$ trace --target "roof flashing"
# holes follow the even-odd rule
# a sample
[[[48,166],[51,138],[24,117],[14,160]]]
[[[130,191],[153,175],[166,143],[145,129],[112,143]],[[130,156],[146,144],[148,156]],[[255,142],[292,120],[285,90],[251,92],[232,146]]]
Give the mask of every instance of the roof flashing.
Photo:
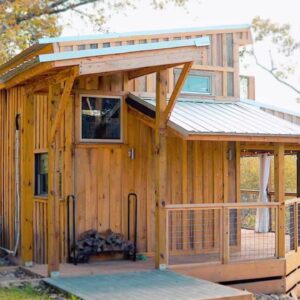
[[[182,47],[193,46],[199,47],[204,46],[210,46],[210,39],[207,37],[202,37],[202,38],[179,40],[167,41],[151,43],[120,46],[105,48],[96,49],[92,49],[73,51],[60,52],[48,54],[39,55],[39,62],[47,62],[65,60],[88,57],[109,55],[130,53],[135,52],[166,49]]]
[[[114,33],[108,33],[96,34],[81,36],[71,36],[47,38],[43,38],[38,40],[38,44],[60,43],[76,41],[95,40],[103,39],[107,39],[133,37],[143,36],[160,35],[190,33],[197,32],[231,30],[246,30],[251,28],[251,24],[238,24],[234,25],[226,25],[214,26],[198,27],[188,28],[166,29],[157,30],[139,31],[132,32]]]

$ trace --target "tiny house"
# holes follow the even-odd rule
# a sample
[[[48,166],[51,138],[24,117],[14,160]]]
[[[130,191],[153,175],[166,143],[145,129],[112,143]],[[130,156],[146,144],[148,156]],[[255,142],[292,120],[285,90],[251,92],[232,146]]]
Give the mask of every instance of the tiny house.
[[[137,251],[153,259],[156,268],[169,269],[192,276],[264,293],[297,292],[299,267],[299,225],[298,212],[300,203],[298,198],[287,199],[284,187],[284,154],[298,155],[300,148],[300,126],[262,111],[251,101],[241,101],[242,96],[253,100],[255,96],[254,77],[242,77],[243,89],[240,89],[239,48],[252,43],[250,28],[247,24],[230,26],[99,35],[91,36],[47,38],[41,40],[0,67],[0,183],[1,247],[17,255],[21,264],[30,265],[47,264],[49,276],[59,273],[59,263],[65,263],[68,256],[67,197],[75,197],[76,240],[82,233],[92,229],[102,233],[107,230],[129,236],[128,225],[134,223],[134,214],[129,218],[128,194],[134,193],[137,197]],[[250,153],[274,156],[274,196],[271,202],[241,202],[240,161],[243,155]],[[256,228],[257,221],[267,223],[266,229],[262,230]]]

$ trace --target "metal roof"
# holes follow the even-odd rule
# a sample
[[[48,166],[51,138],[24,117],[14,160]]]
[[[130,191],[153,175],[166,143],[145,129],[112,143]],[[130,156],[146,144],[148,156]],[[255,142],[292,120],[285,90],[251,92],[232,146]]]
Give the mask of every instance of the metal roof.
[[[247,24],[237,24],[235,25],[226,25],[218,26],[198,27],[189,28],[169,29],[158,30],[144,31],[128,32],[120,33],[114,33],[100,34],[81,36],[54,37],[52,38],[43,38],[38,40],[38,44],[44,44],[64,42],[92,40],[102,39],[119,38],[139,36],[146,36],[162,34],[177,34],[188,33],[204,31],[227,30],[250,29],[251,25]]]
[[[168,125],[179,132],[185,135],[202,134],[236,135],[249,136],[253,135],[272,136],[300,136],[300,126],[267,113],[252,105],[243,103],[239,101],[228,101],[224,102],[217,100],[201,100],[179,99],[176,103],[171,115]],[[148,108],[155,110],[155,101],[152,99],[139,99],[134,96],[133,100],[138,102]]]
[[[241,102],[244,103],[252,105],[257,107],[260,108],[268,109],[282,113],[287,114],[298,117],[300,117],[300,104],[298,103],[294,103],[293,105],[289,103],[288,106],[288,108],[267,103],[259,102],[255,100],[246,99],[242,99]]]
[[[39,62],[47,62],[63,60],[73,59],[86,57],[99,56],[128,53],[134,52],[154,50],[174,48],[180,47],[191,46],[197,46],[197,47],[210,45],[210,41],[209,37],[202,37],[202,38],[178,40],[159,42],[143,44],[138,44],[122,46],[104,48],[73,51],[60,52],[48,54],[39,55]]]

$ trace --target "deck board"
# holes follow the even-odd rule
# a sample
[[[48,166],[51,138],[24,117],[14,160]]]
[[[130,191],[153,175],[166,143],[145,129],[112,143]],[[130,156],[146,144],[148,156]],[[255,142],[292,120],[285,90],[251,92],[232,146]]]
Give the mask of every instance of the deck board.
[[[217,299],[253,299],[250,293],[204,280],[196,279],[169,271],[163,271],[153,270],[151,271],[142,271],[129,273],[103,274],[72,277],[68,277],[48,278],[44,279],[47,283],[67,292],[71,293],[83,299],[89,300],[104,299],[116,300],[125,299],[138,300],[194,300]]]

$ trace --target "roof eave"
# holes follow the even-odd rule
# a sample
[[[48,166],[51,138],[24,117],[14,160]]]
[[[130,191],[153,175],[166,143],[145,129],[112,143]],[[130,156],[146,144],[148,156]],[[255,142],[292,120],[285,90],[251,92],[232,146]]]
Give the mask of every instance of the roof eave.
[[[291,143],[300,144],[300,135],[267,135],[259,134],[261,135],[255,134],[257,135],[247,134],[232,134],[216,133],[212,134],[202,133],[189,133],[186,137],[187,140],[195,140],[218,141],[229,141],[252,142],[261,142],[284,143]]]

